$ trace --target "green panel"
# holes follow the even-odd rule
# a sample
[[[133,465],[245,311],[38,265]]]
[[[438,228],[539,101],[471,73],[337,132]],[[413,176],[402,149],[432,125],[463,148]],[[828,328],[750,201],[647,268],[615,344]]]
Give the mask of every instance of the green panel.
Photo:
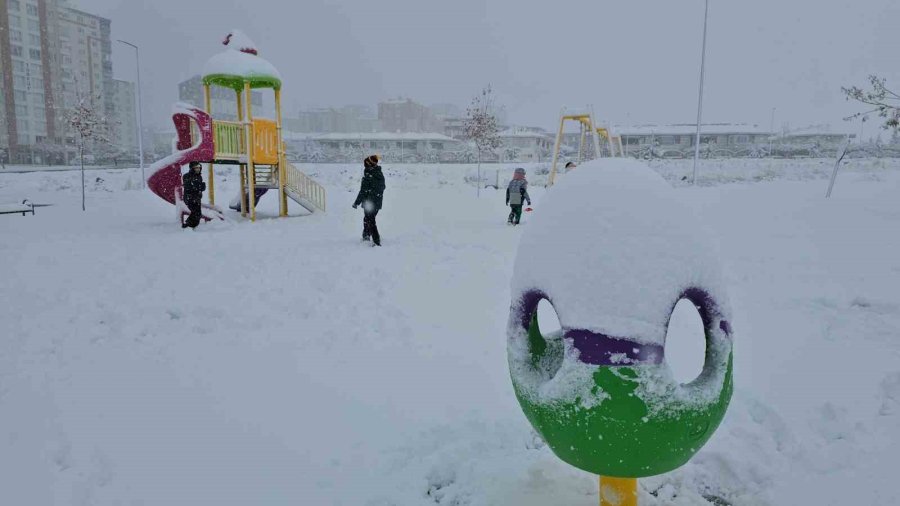
[[[251,88],[263,88],[280,89],[282,84],[279,78],[272,76],[252,76],[248,77],[229,74],[211,74],[203,77],[203,83],[209,85],[215,85],[241,91],[244,89],[245,83],[249,82]]]
[[[241,148],[242,125],[220,122],[214,122],[214,136],[215,150],[217,154],[222,154],[226,155],[231,154],[243,154]]]
[[[585,404],[580,398],[570,402],[535,402],[524,393],[516,377],[512,377],[516,395],[527,418],[557,456],[569,464],[597,475],[616,477],[644,477],[668,472],[682,466],[707,442],[723,419],[733,391],[733,356],[729,354],[724,384],[716,401],[706,404],[687,404],[674,399],[664,399],[651,409],[635,392],[639,385],[635,368],[640,367],[664,367],[655,365],[645,366],[598,366],[593,375],[595,386],[591,394],[598,397]],[[561,346],[544,340],[540,333],[535,314],[528,332],[533,365],[561,362]]]

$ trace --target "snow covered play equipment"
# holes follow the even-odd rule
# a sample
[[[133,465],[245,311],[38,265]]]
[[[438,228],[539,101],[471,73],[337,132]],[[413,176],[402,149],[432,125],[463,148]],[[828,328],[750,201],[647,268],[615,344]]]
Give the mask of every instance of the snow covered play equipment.
[[[730,311],[715,250],[702,224],[677,193],[657,174],[637,160],[605,159],[588,162],[564,177],[542,203],[542,208],[522,237],[514,269],[511,310],[508,326],[508,361],[514,389],[525,415],[557,456],[575,467],[601,476],[601,504],[636,504],[636,478],[668,472],[686,463],[706,443],[721,422],[732,394],[732,335]],[[665,339],[672,310],[682,298],[695,304],[703,323],[706,342],[705,365],[697,379],[683,385],[675,381],[665,360]],[[550,303],[558,315],[561,331],[550,334],[541,333],[536,310],[543,299]],[[616,495],[622,503],[609,500]]]
[[[232,30],[223,42],[227,49],[212,57],[206,64],[203,74],[203,80],[206,111],[186,104],[176,104],[173,119],[177,133],[176,153],[152,165],[148,185],[151,190],[165,200],[176,205],[182,216],[188,211],[182,200],[181,166],[196,160],[208,164],[208,176],[207,180],[209,203],[203,206],[204,218],[221,217],[221,210],[215,206],[215,164],[239,165],[241,187],[235,208],[255,221],[256,200],[271,188],[279,191],[279,216],[288,216],[288,197],[309,211],[325,210],[326,199],[324,188],[293,166],[286,159],[282,134],[281,95],[281,76],[273,65],[259,56],[255,45],[240,30]],[[237,121],[224,121],[211,118],[211,85],[234,89],[237,105]],[[254,118],[252,109],[251,89],[273,89],[276,119]]]
[[[559,127],[555,142],[551,170],[548,180],[547,186],[553,186],[556,177],[558,160],[566,121],[574,121],[578,123],[580,128],[580,137],[577,161],[578,165],[586,158],[588,148],[592,148],[592,158],[599,158],[603,152],[600,143],[601,137],[608,145],[608,153],[610,157],[623,156],[624,152],[620,136],[613,136],[608,128],[599,127],[594,119],[593,108],[589,107],[576,112],[567,111],[564,107],[560,114]]]

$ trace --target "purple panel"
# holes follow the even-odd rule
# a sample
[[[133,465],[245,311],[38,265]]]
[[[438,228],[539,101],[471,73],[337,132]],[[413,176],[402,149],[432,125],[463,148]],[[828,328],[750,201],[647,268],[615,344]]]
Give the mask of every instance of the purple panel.
[[[644,364],[662,364],[664,355],[664,347],[659,345],[638,343],[626,338],[611,337],[607,335],[586,330],[568,329],[564,331],[564,337],[571,340],[575,348],[579,350],[579,360],[589,364],[606,366]]]
[[[663,345],[638,343],[627,337],[611,336],[582,329],[564,329],[564,337],[570,340],[579,353],[579,359],[587,364],[609,366],[633,364],[659,364],[663,362],[665,349]],[[724,319],[715,300],[703,289],[693,287],[684,290],[675,303],[682,299],[687,299],[695,305],[703,323],[707,340],[707,349],[712,333],[716,330],[713,323],[719,318],[719,328],[730,338],[732,331],[730,323]],[[523,329],[527,331],[540,301],[545,299],[552,304],[552,300],[544,293],[538,290],[532,290],[523,294],[520,300],[517,317]]]

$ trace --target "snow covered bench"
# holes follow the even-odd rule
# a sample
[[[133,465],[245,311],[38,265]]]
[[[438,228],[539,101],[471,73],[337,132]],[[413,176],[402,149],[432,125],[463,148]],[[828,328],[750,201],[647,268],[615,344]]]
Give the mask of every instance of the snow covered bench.
[[[27,200],[23,200],[21,204],[0,204],[0,214],[11,214],[20,213],[24,216],[30,212],[33,216],[35,213],[34,209],[35,205],[31,203]]]

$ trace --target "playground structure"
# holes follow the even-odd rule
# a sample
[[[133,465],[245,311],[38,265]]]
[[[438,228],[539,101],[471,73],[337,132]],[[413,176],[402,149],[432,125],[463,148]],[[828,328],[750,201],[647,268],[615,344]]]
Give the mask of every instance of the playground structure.
[[[288,216],[288,197],[310,212],[326,209],[326,195],[323,187],[297,169],[286,159],[282,131],[281,98],[282,79],[275,67],[260,57],[253,43],[238,30],[233,30],[223,43],[228,48],[207,62],[202,78],[206,111],[187,104],[176,104],[173,119],[177,131],[176,152],[151,166],[148,185],[152,191],[165,200],[175,205],[181,218],[188,212],[183,200],[181,166],[195,161],[208,164],[208,204],[202,204],[204,220],[223,218],[222,210],[216,206],[215,165],[238,165],[240,175],[240,192],[232,208],[255,222],[257,200],[269,190],[278,190],[279,216]],[[237,121],[224,121],[211,118],[211,86],[219,86],[234,90],[237,107]],[[270,89],[274,92],[275,119],[254,118],[250,92],[255,89]]]
[[[612,157],[623,157],[624,153],[621,137],[612,135],[609,128],[600,127],[594,119],[593,108],[590,107],[583,111],[570,113],[564,108],[560,114],[559,126],[555,142],[551,170],[548,180],[547,186],[553,186],[557,172],[557,167],[566,121],[576,121],[580,128],[580,138],[578,151],[577,164],[585,160],[602,157],[603,152],[601,145],[601,137],[607,146],[607,154]]]
[[[708,441],[724,417],[733,391],[732,320],[717,260],[707,239],[686,206],[664,180],[639,161],[605,159],[586,163],[546,196],[540,213],[522,236],[514,270],[512,299],[507,333],[510,375],[519,404],[530,423],[560,459],[578,468],[600,476],[600,506],[637,506],[637,478],[665,473],[684,465]],[[665,339],[672,312],[679,300],[688,300],[696,307],[703,325],[706,347],[704,368],[695,380],[682,384],[675,381],[665,361]],[[541,331],[537,315],[540,302],[547,301],[558,314],[561,330],[547,335]],[[583,223],[563,228],[556,224],[582,216]],[[584,255],[585,251],[604,252],[597,255]]]

